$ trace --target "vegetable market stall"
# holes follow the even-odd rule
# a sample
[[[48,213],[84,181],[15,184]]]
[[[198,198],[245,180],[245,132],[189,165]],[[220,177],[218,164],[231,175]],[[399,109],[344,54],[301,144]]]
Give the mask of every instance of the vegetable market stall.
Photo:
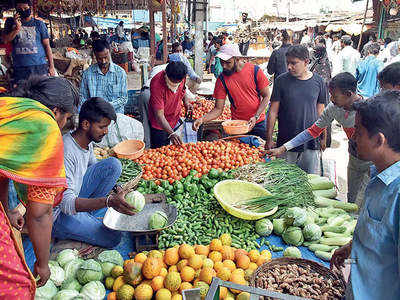
[[[121,244],[115,248],[125,261],[122,265],[114,259],[96,258],[102,268],[104,261],[114,265],[106,272],[96,264],[92,262],[85,264],[83,269],[102,273],[101,279],[108,288],[114,290],[113,297],[124,290],[128,294],[132,293],[137,300],[150,299],[155,294],[162,293],[181,294],[183,290],[193,287],[199,287],[204,298],[213,276],[236,283],[246,285],[253,271],[271,259],[286,256],[298,256],[318,262],[327,266],[327,262],[316,257],[313,252],[325,260],[329,259],[332,250],[350,240],[355,221],[346,211],[357,210],[353,205],[345,205],[337,201],[323,198],[323,196],[334,197],[333,184],[326,179],[307,175],[297,167],[278,160],[264,163],[259,149],[237,141],[219,141],[185,144],[182,148],[175,146],[166,146],[158,149],[146,150],[143,156],[135,160],[143,169],[143,178],[136,187],[136,191],[143,194],[165,194],[168,204],[174,205],[178,210],[178,218],[172,226],[161,231],[158,240],[158,246],[162,251],[154,250],[131,255],[136,251],[130,234],[124,234]],[[231,182],[235,185],[237,179],[260,184],[259,189],[266,188],[267,192],[258,196],[245,199],[243,194],[229,204],[246,215],[240,218],[234,216],[219,204],[221,192],[217,187],[225,186],[229,191]],[[306,227],[310,224],[317,226],[321,231],[307,233]],[[306,206],[316,206],[317,213],[310,213]],[[263,219],[256,221],[260,213],[266,213]],[[78,278],[79,285],[90,283],[83,280]],[[32,256],[27,255],[28,263],[33,264]],[[231,195],[224,193],[223,197],[233,198]],[[162,264],[153,259],[162,258]],[[301,246],[306,238],[307,247]],[[119,271],[111,273],[115,266]],[[288,188],[293,190],[287,193]],[[140,293],[147,295],[142,297]]]

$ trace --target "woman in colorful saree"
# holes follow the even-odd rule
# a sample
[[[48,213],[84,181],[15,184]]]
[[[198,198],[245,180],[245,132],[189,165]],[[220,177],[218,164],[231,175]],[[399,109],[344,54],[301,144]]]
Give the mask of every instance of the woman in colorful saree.
[[[78,106],[79,100],[78,94],[71,84],[65,79],[53,77],[31,77],[8,97],[0,97],[0,272],[0,299],[34,299],[36,286],[43,286],[50,277],[50,271],[48,265],[52,225],[52,207],[60,201],[66,185],[61,130]],[[11,179],[14,183],[19,199],[26,207],[26,224],[36,257],[32,276],[18,247],[11,229],[11,225],[20,230],[24,224],[24,218],[18,213],[8,209],[8,186]],[[40,277],[35,285],[34,275]]]

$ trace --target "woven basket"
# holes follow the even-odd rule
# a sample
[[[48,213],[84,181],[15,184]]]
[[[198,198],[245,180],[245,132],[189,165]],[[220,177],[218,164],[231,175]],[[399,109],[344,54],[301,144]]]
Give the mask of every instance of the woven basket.
[[[271,269],[273,269],[277,266],[281,266],[293,264],[304,267],[309,266],[311,267],[311,270],[317,273],[326,279],[336,280],[340,281],[343,289],[345,290],[346,284],[342,274],[333,272],[319,263],[310,260],[295,258],[289,258],[283,257],[281,258],[274,259],[269,262],[265,263],[256,269],[252,275],[250,282],[250,286],[256,287],[256,279],[262,274]]]

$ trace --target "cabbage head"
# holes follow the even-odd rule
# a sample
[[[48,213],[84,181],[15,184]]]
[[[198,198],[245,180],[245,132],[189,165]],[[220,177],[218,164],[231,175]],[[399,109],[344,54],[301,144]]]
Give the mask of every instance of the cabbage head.
[[[103,275],[101,266],[98,262],[93,259],[89,259],[89,260],[83,262],[77,272],[77,278],[80,284],[84,285],[90,282],[91,281],[100,281],[103,279]]]
[[[302,256],[300,250],[296,247],[289,247],[284,250],[283,255],[285,257],[298,258],[302,258]]]
[[[75,279],[68,279],[70,280],[65,280],[61,286],[61,290],[75,290],[79,292],[80,291],[82,287],[79,282]]]
[[[75,290],[69,290],[65,289],[67,290],[62,290],[58,292],[52,300],[75,300],[78,295],[79,297],[79,292]]]
[[[106,294],[106,291],[104,285],[99,281],[91,281],[82,287],[81,292],[81,294],[89,299],[94,300],[103,300]]]
[[[291,207],[293,208],[288,208],[285,215],[285,222],[287,225],[299,227],[303,226],[304,224],[307,220],[307,214],[306,210],[298,207]]]
[[[156,211],[156,212],[152,214],[149,220],[149,226],[150,230],[159,229],[160,229],[166,226],[168,222],[168,216],[162,211]]]
[[[285,243],[296,246],[301,246],[304,241],[304,239],[301,228],[300,227],[296,227],[290,226],[292,227],[289,227],[283,232],[282,237],[285,242]]]
[[[287,224],[286,224],[284,219],[273,219],[273,230],[275,234],[281,236],[287,227]]]
[[[108,250],[101,252],[98,256],[98,260],[101,264],[103,275],[106,277],[110,276],[112,268],[117,265],[122,266],[124,261],[123,258],[120,253],[116,250]]]
[[[84,260],[80,258],[78,258],[68,262],[64,267],[65,275],[65,280],[75,279],[76,277],[77,270],[79,269]]]
[[[272,223],[269,219],[265,218],[256,221],[255,228],[256,233],[261,236],[269,236],[272,232],[273,228],[273,224]]]
[[[307,224],[303,229],[303,235],[305,240],[310,241],[316,241],[322,238],[322,231],[320,227],[316,224]]]
[[[57,261],[62,268],[70,261],[71,261],[79,257],[79,252],[75,249],[64,249],[66,250],[62,250],[57,256]]]
[[[54,283],[50,280],[48,280],[45,285],[36,289],[35,298],[35,300],[50,300],[57,294],[58,290]]]
[[[134,208],[133,210],[134,212],[138,212],[142,211],[145,205],[145,198],[143,194],[137,191],[130,191],[125,197],[125,201],[129,204]]]
[[[63,269],[61,267],[54,264],[49,264],[50,272],[51,272],[50,279],[56,286],[61,286],[65,278],[65,273]]]
[[[48,265],[51,266],[49,265],[60,267],[59,263],[58,262],[53,260],[49,260]]]

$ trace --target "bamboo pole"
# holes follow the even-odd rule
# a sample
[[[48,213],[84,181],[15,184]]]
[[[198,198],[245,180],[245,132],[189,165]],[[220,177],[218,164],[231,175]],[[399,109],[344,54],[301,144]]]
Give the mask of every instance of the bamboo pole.
[[[369,0],[367,0],[366,3],[366,8],[364,13],[364,17],[361,29],[361,31],[358,45],[357,50],[360,51],[361,44],[362,40],[364,27],[366,22],[366,18],[369,4]]]

